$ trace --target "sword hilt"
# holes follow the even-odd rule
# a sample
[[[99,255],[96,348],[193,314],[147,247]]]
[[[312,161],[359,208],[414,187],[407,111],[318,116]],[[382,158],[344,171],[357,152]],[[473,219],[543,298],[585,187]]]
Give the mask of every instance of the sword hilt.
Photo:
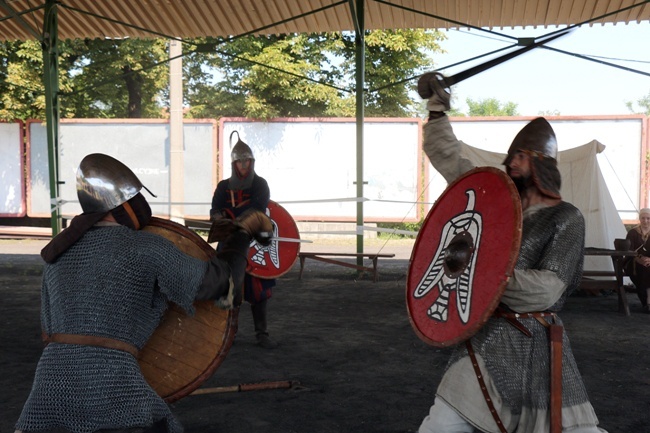
[[[440,72],[435,71],[423,74],[418,81],[418,92],[423,99],[429,99],[435,94],[443,101],[449,101],[451,96],[451,85],[446,77]]]

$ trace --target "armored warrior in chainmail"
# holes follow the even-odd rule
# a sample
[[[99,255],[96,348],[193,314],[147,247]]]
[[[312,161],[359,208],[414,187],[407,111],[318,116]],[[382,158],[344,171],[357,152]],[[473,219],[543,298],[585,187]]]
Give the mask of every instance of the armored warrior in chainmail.
[[[213,194],[210,215],[211,220],[233,219],[238,218],[247,220],[249,212],[256,210],[262,212],[266,211],[270,198],[270,189],[266,180],[255,172],[255,159],[251,148],[239,138],[239,132],[233,131],[231,138],[237,133],[238,140],[231,151],[231,161],[232,173],[230,177],[219,182]],[[269,349],[275,348],[278,344],[270,337],[267,325],[267,304],[273,293],[273,289],[276,285],[276,279],[263,279],[247,274],[245,279],[244,300],[250,304],[257,344],[261,347]]]
[[[509,281],[496,312],[470,340],[468,345],[459,345],[454,351],[437,391],[434,404],[419,429],[420,433],[457,433],[488,432],[547,433],[551,432],[550,401],[551,394],[548,326],[562,323],[555,313],[561,309],[567,297],[577,286],[581,277],[585,229],[583,216],[577,208],[560,199],[561,178],[557,165],[557,145],[554,131],[544,118],[537,118],[526,125],[513,140],[504,163],[507,172],[519,190],[523,210],[521,246],[513,275]],[[449,107],[450,93],[439,74],[429,73],[422,76],[418,84],[418,92],[426,99],[430,117],[424,128],[424,150],[434,166],[449,183],[474,167],[471,162],[459,155],[460,143],[454,134],[445,112]],[[562,350],[561,377],[562,386],[561,405],[561,431],[576,433],[602,433],[575,362],[566,333],[561,330]],[[476,372],[472,356],[480,370]],[[468,347],[473,348],[473,355],[468,352]]]
[[[77,173],[77,192],[84,213],[74,218],[69,227],[51,241],[41,252],[46,264],[43,272],[41,318],[44,339],[48,342],[38,364],[31,392],[16,426],[18,432],[88,433],[100,431],[123,432],[182,432],[182,428],[166,404],[147,383],[135,357],[157,327],[170,301],[192,314],[194,300],[219,300],[236,298],[234,287],[242,287],[246,264],[246,254],[251,238],[250,231],[238,226],[225,241],[225,252],[207,261],[192,258],[179,250],[173,243],[158,235],[140,230],[151,218],[151,209],[140,191],[145,188],[130,169],[112,157],[93,153],[82,160]]]

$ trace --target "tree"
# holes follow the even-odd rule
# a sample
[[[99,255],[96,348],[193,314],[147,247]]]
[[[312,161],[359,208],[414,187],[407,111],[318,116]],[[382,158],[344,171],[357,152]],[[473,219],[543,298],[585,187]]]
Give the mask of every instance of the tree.
[[[353,116],[355,112],[355,36],[351,33],[322,33],[257,36],[249,36],[231,39],[211,38],[188,41],[183,60],[185,104],[189,106],[189,116],[215,118],[226,116],[243,116],[256,118],[283,117]],[[168,64],[167,39],[109,39],[63,40],[59,46],[60,108],[62,117],[161,117],[168,102]],[[366,56],[366,116],[386,116],[395,117],[416,115],[420,107],[410,96],[415,84],[409,79],[428,68],[430,61],[429,53],[440,51],[438,43],[445,36],[437,31],[413,30],[388,30],[365,32]],[[7,119],[44,118],[44,91],[42,81],[43,60],[39,43],[32,41],[0,44],[0,80],[0,117]]]
[[[515,116],[519,114],[517,111],[517,104],[513,102],[500,103],[496,98],[489,98],[475,101],[467,97],[466,102],[469,108],[469,116],[484,116],[488,117],[501,116]]]
[[[158,64],[168,59],[166,40],[161,39],[151,40],[130,39],[116,40],[63,40],[59,45],[59,73],[60,109],[61,117],[160,117],[163,104],[161,96],[168,85],[168,67],[166,63]],[[22,119],[45,119],[45,101],[43,79],[43,57],[40,44],[34,41],[0,43],[0,53],[2,60],[0,64],[0,118],[5,120]]]
[[[241,37],[227,43],[217,39],[207,39],[206,43],[215,44],[214,54],[207,56],[205,63],[220,72],[212,83],[204,77],[192,87],[187,99],[192,117],[248,116],[254,118],[316,116],[353,116],[355,112],[355,52],[354,33],[322,33]],[[436,31],[412,30],[370,31],[365,33],[366,51],[366,87],[372,91],[366,93],[366,116],[411,116],[418,112],[419,106],[408,95],[415,85],[407,80],[430,63],[427,53],[441,50],[437,42],[445,37]]]
[[[45,99],[43,79],[43,57],[40,44],[36,41],[16,42],[0,42],[0,104],[0,120],[31,119],[45,119]],[[73,57],[68,47],[62,46],[60,50],[60,60],[61,68],[65,70]],[[60,87],[62,91],[70,90],[71,86],[68,76],[64,74],[60,79]],[[61,113],[62,117],[68,117],[70,113],[64,108]]]
[[[627,101],[625,102],[626,106],[631,113],[640,114],[650,115],[650,90],[648,94],[641,98],[636,101],[640,111],[637,111],[634,106],[633,102]]]
[[[162,108],[166,105],[161,96],[168,86],[169,74],[167,41],[163,39],[131,39],[109,40],[92,39],[83,41],[83,45],[78,45],[78,57],[70,71],[72,87],[77,91],[65,97],[64,101],[71,111],[75,113],[75,117],[93,117],[156,118],[161,117]]]
[[[408,93],[415,88],[416,82],[406,82],[400,85],[390,85],[406,80],[422,70],[431,68],[431,61],[427,53],[433,54],[442,51],[438,43],[446,38],[440,32],[420,30],[384,30],[367,32],[365,37],[366,47],[366,60],[365,65],[368,88],[373,89],[382,89],[367,94],[365,111],[367,116],[384,117],[394,117],[413,116],[418,112],[419,104],[415,104]],[[354,70],[354,48],[352,35],[347,35],[345,53],[341,53],[346,59],[346,73],[353,76]]]
[[[292,117],[318,115],[327,115],[329,105],[336,106],[339,95],[338,89],[317,83],[331,81],[336,75],[320,65],[326,65],[329,42],[323,35],[274,35],[263,37],[242,37],[227,43],[216,39],[208,39],[206,43],[214,45],[213,54],[204,55],[204,61],[198,56],[189,57],[191,64],[205,64],[218,74],[211,80],[195,75],[195,80],[187,95],[191,116],[199,117],[244,116],[258,118],[285,116]]]

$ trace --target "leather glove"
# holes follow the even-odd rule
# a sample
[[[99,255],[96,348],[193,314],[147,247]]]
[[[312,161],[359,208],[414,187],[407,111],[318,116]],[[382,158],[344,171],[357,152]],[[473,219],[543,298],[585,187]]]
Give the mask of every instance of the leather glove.
[[[237,219],[237,223],[259,243],[264,246],[268,245],[273,235],[273,223],[269,217],[264,213],[255,209],[249,209],[240,215]]]
[[[225,256],[213,256],[210,260],[208,268],[200,287],[195,297],[196,301],[213,300],[216,306],[222,309],[229,310],[240,306],[243,298],[243,276],[240,267],[235,266],[232,270],[231,268],[234,264],[230,257],[226,254]]]
[[[207,242],[210,243],[223,241],[236,231],[240,229],[239,224],[234,221],[230,219],[224,218],[218,218],[213,220],[209,232]]]
[[[445,82],[445,78],[440,72],[430,72],[422,75],[418,81],[417,87],[419,95],[424,99],[428,99],[427,106],[427,111],[440,112],[448,111],[450,107],[451,91]]]

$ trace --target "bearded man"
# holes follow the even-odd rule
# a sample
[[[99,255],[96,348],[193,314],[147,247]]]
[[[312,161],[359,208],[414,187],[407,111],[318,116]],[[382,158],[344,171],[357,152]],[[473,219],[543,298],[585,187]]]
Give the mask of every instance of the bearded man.
[[[550,406],[550,365],[548,326],[562,323],[557,315],[569,294],[578,286],[582,271],[585,228],[583,215],[575,206],[562,200],[560,194],[561,178],[557,165],[557,141],[551,125],[541,116],[527,124],[515,137],[503,163],[507,172],[518,188],[523,211],[521,246],[515,268],[495,313],[469,341],[475,355],[473,362],[466,345],[458,345],[452,354],[445,373],[437,390],[434,403],[419,429],[419,433],[472,433],[477,431],[493,433],[547,433],[551,432]],[[445,111],[450,109],[450,92],[444,87],[444,77],[434,72],[421,76],[418,86],[419,95],[428,100],[429,119],[424,128],[423,149],[434,166],[449,183],[475,166],[459,154],[461,144],[455,136]],[[579,372],[566,335],[562,327],[562,395],[561,424],[563,432],[580,433],[602,433]]]

